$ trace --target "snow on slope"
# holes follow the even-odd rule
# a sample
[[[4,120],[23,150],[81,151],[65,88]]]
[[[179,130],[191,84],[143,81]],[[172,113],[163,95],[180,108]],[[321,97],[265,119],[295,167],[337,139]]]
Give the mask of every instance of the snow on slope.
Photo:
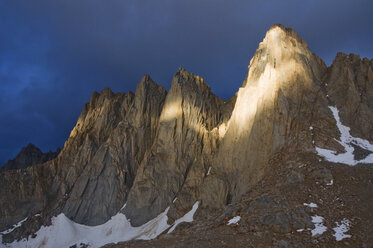
[[[236,216],[234,217],[228,221],[227,225],[237,224],[235,225],[237,225],[241,218],[240,216]]]
[[[320,216],[314,215],[316,216],[312,216],[312,222],[314,223],[315,227],[312,231],[311,229],[312,236],[320,235],[324,233],[327,229],[327,227],[322,223],[324,222],[324,218]]]
[[[36,233],[36,238],[23,239],[20,241],[14,241],[13,243],[4,245],[5,247],[14,248],[18,248],[41,247],[46,248],[65,247],[69,247],[75,244],[80,248],[80,244],[85,244],[92,248],[100,247],[106,244],[115,243],[136,239],[149,240],[155,238],[171,226],[167,223],[168,218],[167,215],[169,207],[167,209],[152,220],[139,227],[132,227],[129,221],[124,214],[118,213],[105,223],[97,226],[87,226],[76,223],[68,218],[62,213],[57,216],[52,218],[52,226],[42,226]],[[172,232],[179,223],[186,222],[192,222],[194,214],[198,208],[199,202],[197,201],[193,206],[191,210],[182,217],[176,220],[168,233]],[[21,226],[26,219],[20,222],[13,228],[0,233],[0,246],[1,248],[2,235],[11,232],[17,227]]]
[[[0,232],[0,236],[2,236],[2,235],[10,233],[15,229],[21,226],[23,223],[24,222],[29,218],[27,216],[26,218],[17,223],[18,224],[13,225],[13,227],[9,229],[2,232]]]
[[[312,203],[312,202],[308,204],[306,203],[305,203],[302,205],[312,208],[316,208],[319,206],[315,203]]]
[[[104,224],[96,226],[88,226],[79,224],[74,222],[68,218],[62,213],[57,216],[52,218],[52,226],[43,226],[36,233],[37,237],[25,239],[8,244],[4,247],[16,248],[37,247],[49,248],[62,247],[69,247],[75,244],[79,247],[81,243],[86,244],[93,248],[102,246],[109,243],[115,243],[135,239],[140,239],[147,240],[155,238],[169,227],[167,223],[167,213],[169,209],[168,207],[165,211],[152,220],[139,227],[132,227],[129,221],[124,214],[120,213],[117,214]]]
[[[335,233],[335,234],[332,235],[336,238],[336,241],[340,241],[346,238],[351,238],[351,235],[345,233],[349,231],[350,225],[351,224],[349,220],[345,218],[339,223],[337,221],[336,224],[337,226],[334,228],[333,229]]]
[[[175,229],[177,225],[183,222],[191,222],[193,221],[193,217],[195,213],[198,208],[199,202],[197,201],[193,206],[191,210],[182,217],[176,220],[173,225],[169,230],[168,233],[171,233]]]
[[[358,161],[354,159],[354,148],[351,144],[358,146],[366,150],[373,152],[373,145],[369,143],[369,141],[351,136],[350,132],[350,128],[342,124],[339,117],[339,112],[337,108],[333,106],[329,106],[332,112],[337,124],[337,126],[341,134],[339,142],[345,149],[345,153],[336,154],[336,151],[316,147],[316,150],[319,156],[324,157],[327,161],[337,163],[343,163],[348,165],[353,166],[359,163],[373,163],[373,153],[368,155],[367,157],[363,159]]]

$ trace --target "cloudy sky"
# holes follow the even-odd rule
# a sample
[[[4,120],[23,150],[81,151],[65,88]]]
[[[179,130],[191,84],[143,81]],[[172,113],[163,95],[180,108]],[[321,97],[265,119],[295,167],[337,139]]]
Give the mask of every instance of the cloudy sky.
[[[249,62],[266,31],[272,24],[280,23],[293,28],[306,40],[312,51],[316,53],[329,65],[338,51],[359,54],[363,57],[373,58],[373,17],[372,13],[373,5],[371,0],[332,0],[292,1],[264,0],[260,1],[238,0],[95,0],[84,1],[64,0],[49,1],[37,0],[30,1],[2,0],[0,7],[0,165],[15,156],[21,147],[31,142],[45,151],[62,146],[79,115],[84,103],[88,101],[93,91],[101,91],[105,86],[121,92],[133,91],[142,76],[147,73],[158,83],[168,89],[173,75],[180,66],[205,78],[215,93],[223,98],[229,98],[238,90],[246,73]]]

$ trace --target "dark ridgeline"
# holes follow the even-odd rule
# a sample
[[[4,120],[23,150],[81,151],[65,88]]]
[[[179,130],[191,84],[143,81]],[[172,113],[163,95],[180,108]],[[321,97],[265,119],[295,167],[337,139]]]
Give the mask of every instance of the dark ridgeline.
[[[7,170],[11,170],[24,169],[30,166],[44,163],[57,157],[61,149],[57,148],[55,152],[51,151],[44,153],[37,147],[34,145],[30,143],[25,147],[23,147],[19,153],[18,153],[14,159],[10,160],[1,167],[0,168],[0,169],[5,171]]]

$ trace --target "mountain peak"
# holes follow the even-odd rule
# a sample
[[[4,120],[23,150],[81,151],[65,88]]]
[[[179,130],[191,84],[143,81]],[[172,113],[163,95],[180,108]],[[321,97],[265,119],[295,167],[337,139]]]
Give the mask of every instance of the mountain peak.
[[[154,81],[150,76],[149,74],[145,74],[141,79],[137,87],[137,88],[140,87],[147,87],[147,85],[156,85],[158,87],[160,86],[155,82]]]
[[[275,24],[267,32],[263,40],[259,45],[254,56],[250,62],[248,76],[243,86],[244,88],[249,81],[254,82],[258,81],[261,76],[268,76],[272,80],[288,81],[290,77],[300,74],[310,76],[314,73],[318,78],[323,73],[326,67],[320,59],[310,51],[305,41],[291,28],[287,28],[280,24]]]
[[[267,34],[274,31],[276,32],[280,31],[285,33],[289,35],[297,35],[297,34],[293,28],[289,27],[285,27],[284,25],[280,24],[275,24],[271,26],[267,32]]]
[[[109,87],[105,87],[101,92],[100,95],[108,96],[108,97],[114,94],[110,88]]]
[[[40,151],[40,149],[33,144],[31,143],[27,144],[27,146],[23,147],[22,146],[22,150],[26,150],[29,151],[32,150],[30,151],[35,150]]]
[[[174,78],[173,83],[180,84],[185,84],[189,85],[193,87],[195,86],[198,87],[202,87],[210,89],[210,87],[209,86],[201,76],[197,75],[186,70],[185,68],[181,67],[180,67],[178,71],[175,74]]]
[[[140,81],[140,84],[145,82],[152,81],[153,81],[150,76],[149,74],[145,74]]]
[[[30,142],[27,146],[23,147],[14,159],[10,160],[5,164],[3,165],[2,170],[12,170],[23,169],[33,165],[40,164],[53,159],[58,156],[59,152],[60,152],[59,148],[54,152],[50,151],[46,153],[43,153],[38,147],[31,143]]]
[[[295,41],[303,45],[306,45],[306,43],[296,32],[293,28],[283,26],[282,24],[274,24],[274,25],[270,27],[270,28],[266,33],[265,39],[264,40],[271,38],[279,38],[283,40],[285,40],[286,39]]]
[[[263,40],[260,44],[259,48],[264,46],[271,50],[278,53],[283,52],[288,53],[297,52],[308,53],[309,51],[308,47],[305,41],[301,38],[298,35],[293,28],[288,28],[280,24],[275,24],[268,30]]]

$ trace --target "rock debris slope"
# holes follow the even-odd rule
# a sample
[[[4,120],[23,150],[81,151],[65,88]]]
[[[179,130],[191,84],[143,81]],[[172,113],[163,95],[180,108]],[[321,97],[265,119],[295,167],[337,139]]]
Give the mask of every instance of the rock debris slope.
[[[323,157],[318,155],[317,149],[329,149],[337,154],[345,152],[346,145],[339,141],[340,133],[338,121],[331,109],[338,109],[342,124],[349,127],[351,135],[373,145],[373,60],[363,59],[355,55],[338,54],[331,66],[327,67],[323,61],[310,51],[306,43],[291,29],[275,24],[267,33],[250,62],[247,75],[238,93],[226,102],[212,93],[210,88],[202,78],[189,72],[182,68],[175,74],[169,92],[153,82],[149,76],[144,76],[134,93],[114,93],[108,88],[99,93],[95,92],[85,106],[76,124],[58,157],[45,163],[16,171],[0,172],[0,192],[1,198],[0,229],[7,229],[24,218],[29,217],[21,226],[3,236],[3,241],[10,242],[36,232],[41,225],[50,225],[51,217],[63,213],[74,222],[91,226],[106,223],[115,214],[124,214],[134,227],[141,226],[158,216],[167,214],[168,226],[197,206],[196,218],[202,220],[223,212],[223,219],[229,215],[228,206],[245,203],[245,199],[276,170],[286,170],[302,159],[306,162],[322,161]],[[363,161],[372,151],[356,144],[349,144],[353,150],[356,161]],[[305,175],[292,169],[283,179],[286,183],[304,182]],[[306,224],[296,224],[309,230],[313,225],[310,217],[297,207],[295,221],[301,215]]]

